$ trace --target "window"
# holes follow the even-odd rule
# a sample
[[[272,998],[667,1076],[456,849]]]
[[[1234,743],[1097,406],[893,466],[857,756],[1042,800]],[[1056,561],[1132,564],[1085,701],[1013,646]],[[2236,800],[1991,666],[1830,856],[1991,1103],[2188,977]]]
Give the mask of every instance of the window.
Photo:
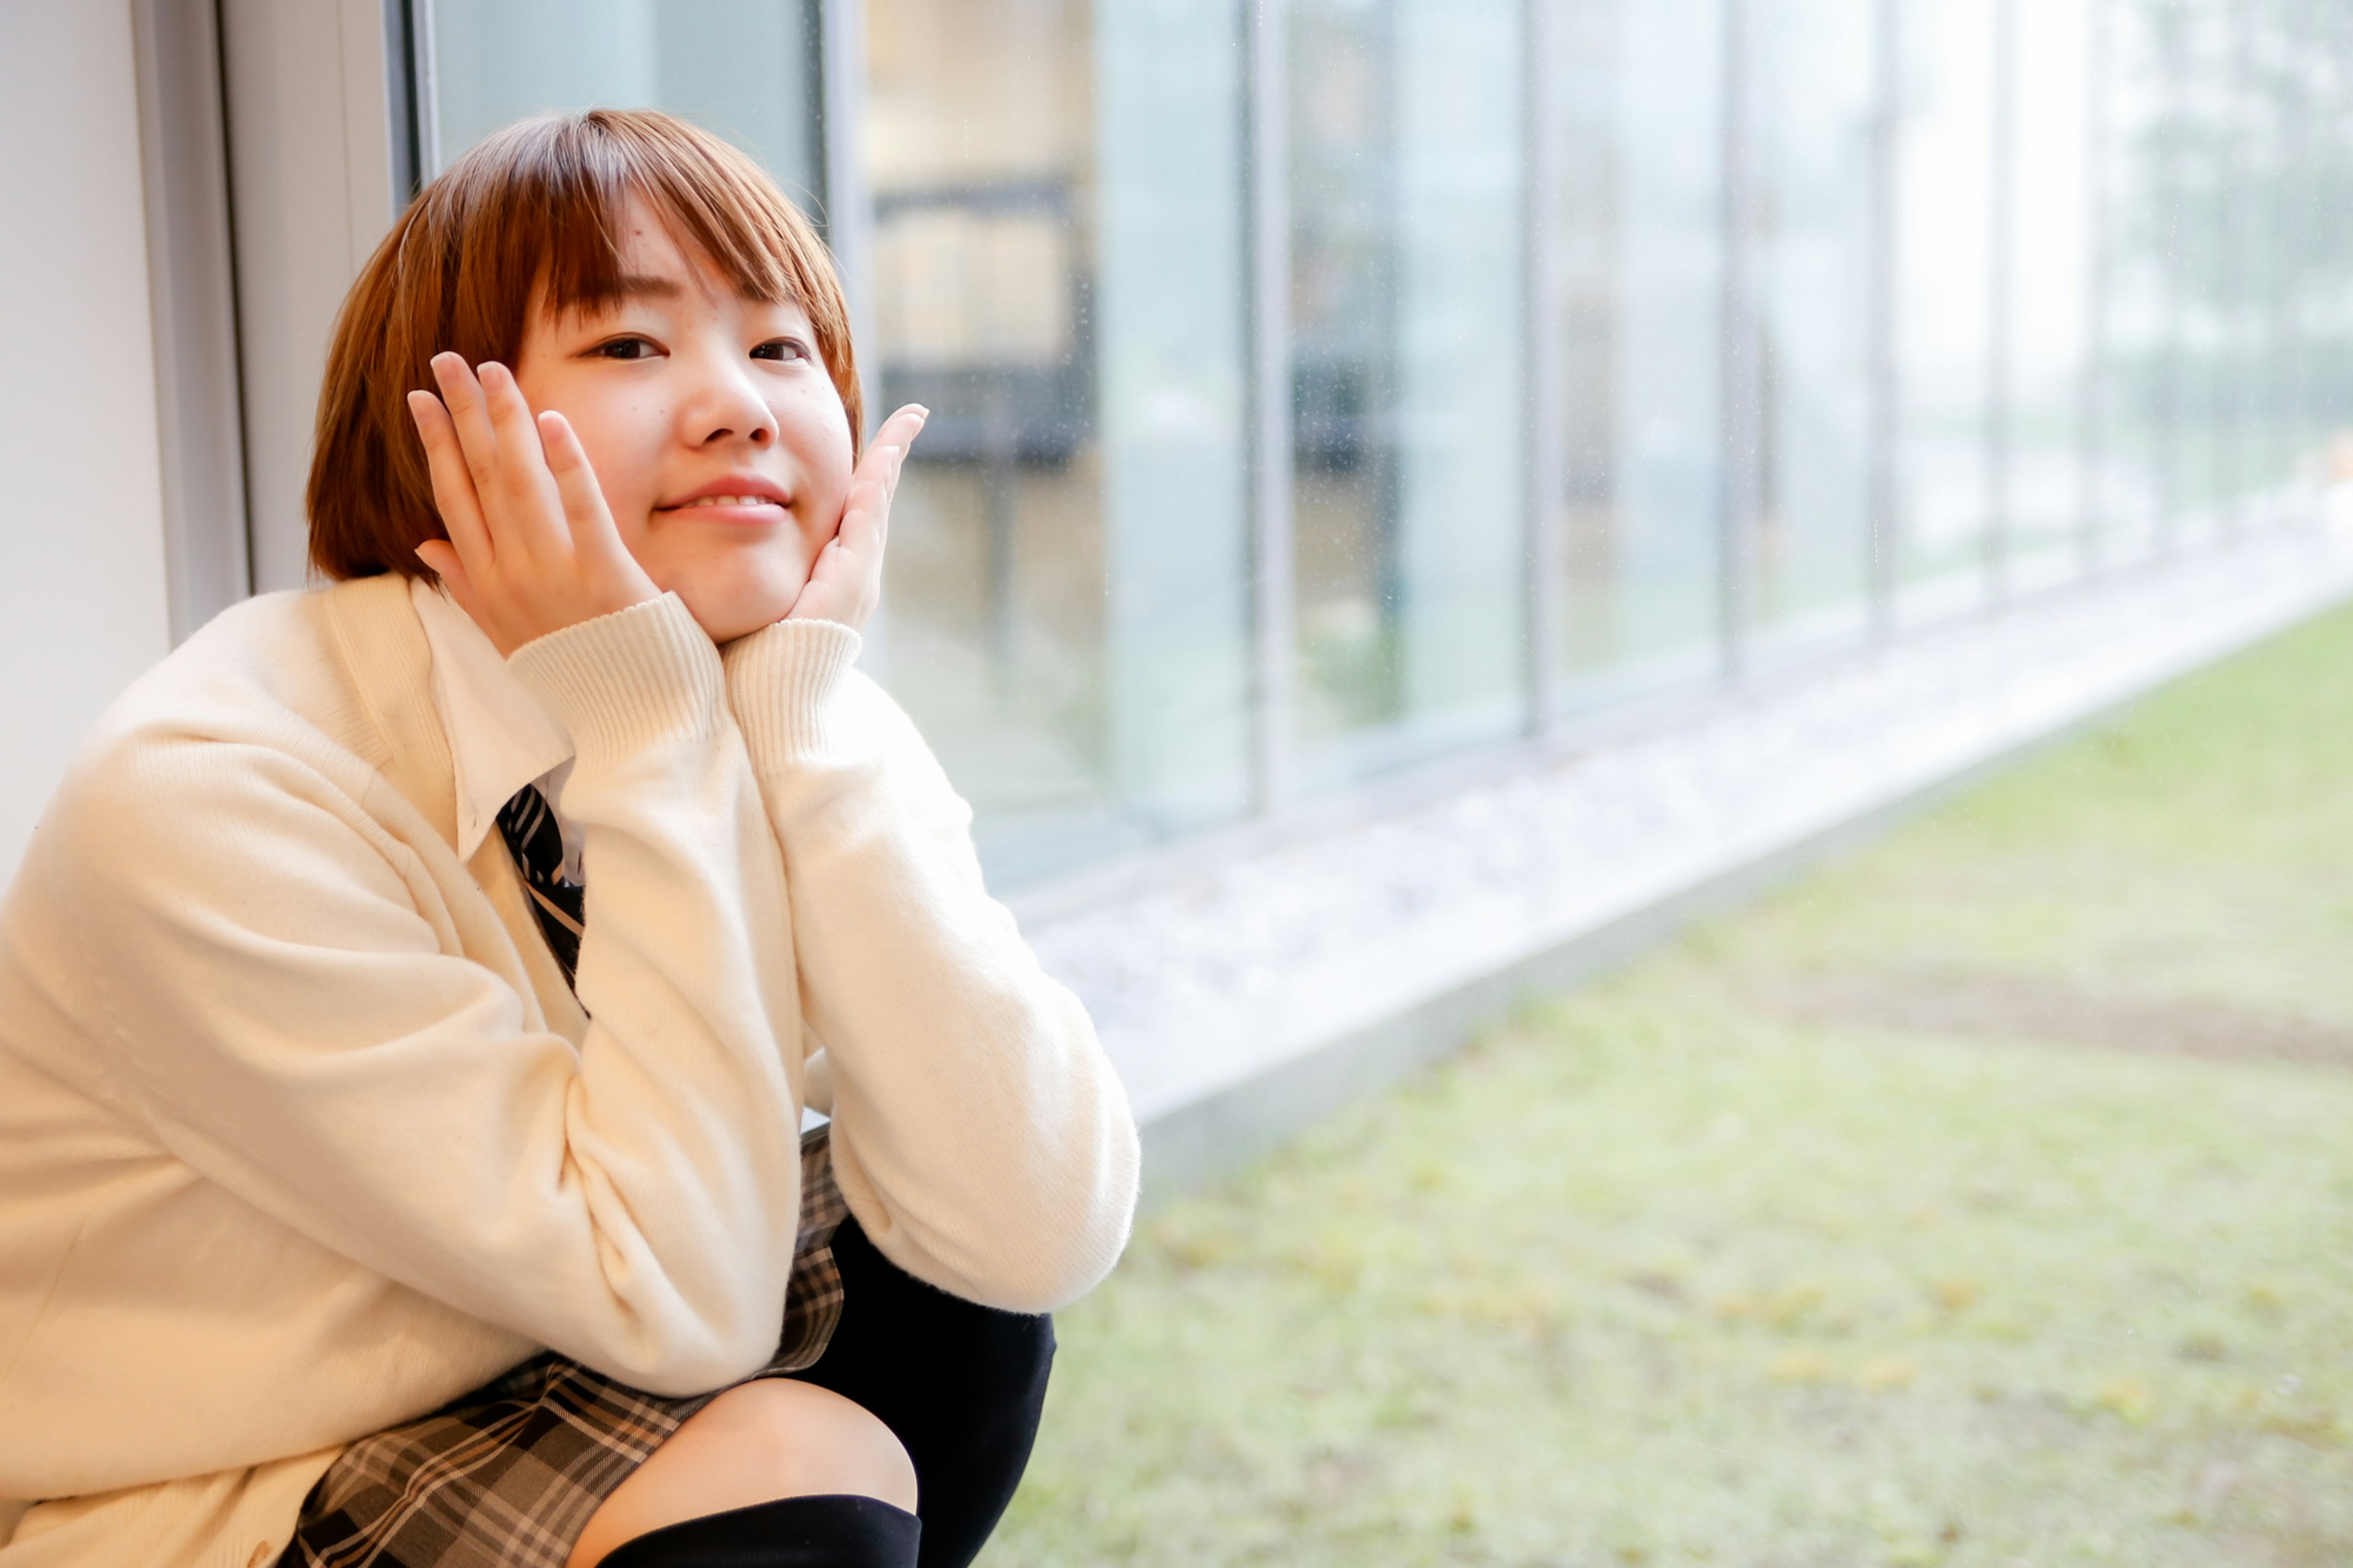
[[[1721,117],[1722,42],[1716,0],[1562,0],[1555,17],[1547,121],[1556,142],[1548,252],[1556,341],[1538,349],[1556,354],[1560,393],[1558,489],[1545,500],[1544,525],[1558,531],[1561,598],[1557,658],[1564,700],[1574,713],[1703,679],[1716,668],[1723,496],[1719,448],[1724,234]]]
[[[2345,276],[2337,147],[2352,58],[2316,10],[2208,0],[407,0],[418,43],[418,142],[428,166],[522,112],[597,102],[659,104],[734,137],[833,226],[861,327],[873,416],[913,400],[934,410],[900,492],[884,609],[867,652],[976,806],[982,853],[1001,881],[1058,876],[1258,813],[1311,809],[1335,791],[1762,665],[1813,657],[2299,510],[2341,407]]]
[[[976,807],[989,859],[1016,876],[1104,858],[1240,813],[1248,789],[1250,588],[1246,479],[1240,37],[1238,8],[1172,0],[875,0],[866,10],[868,74],[862,134],[874,216],[874,357],[883,408],[919,400],[933,409],[895,508],[884,637],[888,677]]]
[[[1293,0],[1289,39],[1292,387],[1298,775],[1308,788],[1361,776],[1466,742],[1509,735],[1524,721],[1521,192],[1520,8],[1507,0]]]

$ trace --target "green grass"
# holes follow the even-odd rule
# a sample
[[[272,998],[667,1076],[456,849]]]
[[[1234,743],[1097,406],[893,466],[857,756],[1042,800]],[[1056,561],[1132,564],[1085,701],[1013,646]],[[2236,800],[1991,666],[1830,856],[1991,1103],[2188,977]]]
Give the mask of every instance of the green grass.
[[[1338,1120],[1239,1180],[1149,1217],[1115,1278],[1060,1319],[1063,1350],[1027,1486],[985,1561],[992,1568],[1071,1564],[2353,1564],[2353,614],[2337,614],[2185,681],[1763,904],[1706,927],[1614,979],[1535,1008],[1448,1066]]]

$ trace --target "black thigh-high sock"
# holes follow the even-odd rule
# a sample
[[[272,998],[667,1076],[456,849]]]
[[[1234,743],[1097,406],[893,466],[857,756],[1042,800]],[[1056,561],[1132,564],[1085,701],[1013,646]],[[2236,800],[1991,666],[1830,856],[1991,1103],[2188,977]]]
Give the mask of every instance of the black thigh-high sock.
[[[921,1526],[915,1516],[878,1500],[856,1495],[821,1495],[789,1498],[684,1521],[630,1539],[603,1558],[599,1568],[915,1568]]]
[[[844,1289],[842,1317],[823,1357],[795,1377],[829,1389],[863,1406],[892,1430],[907,1451],[916,1472],[923,1531],[920,1568],[964,1568],[975,1559],[1018,1488],[1036,1436],[1054,1352],[1052,1320],[987,1308],[937,1289],[898,1269],[850,1218],[837,1231],[833,1247]]]

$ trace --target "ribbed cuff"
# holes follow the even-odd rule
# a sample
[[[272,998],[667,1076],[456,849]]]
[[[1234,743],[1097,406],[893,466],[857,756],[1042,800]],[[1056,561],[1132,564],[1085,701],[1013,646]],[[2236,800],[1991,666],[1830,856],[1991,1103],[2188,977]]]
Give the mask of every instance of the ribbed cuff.
[[[675,593],[565,627],[531,642],[511,655],[508,663],[518,678],[569,731],[583,765],[593,766],[642,751],[653,744],[706,729],[720,710],[724,680],[717,649]]]
[[[728,698],[756,772],[773,773],[816,757],[827,749],[826,718],[832,699],[862,647],[859,634],[843,624],[814,619],[786,619],[729,644],[723,655]]]

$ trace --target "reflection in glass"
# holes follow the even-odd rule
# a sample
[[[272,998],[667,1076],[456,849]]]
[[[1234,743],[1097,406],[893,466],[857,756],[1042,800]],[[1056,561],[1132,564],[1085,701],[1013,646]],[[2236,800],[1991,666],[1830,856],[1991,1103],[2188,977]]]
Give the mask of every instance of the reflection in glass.
[[[2172,103],[2180,170],[2175,183],[2184,257],[2181,370],[2189,430],[2185,439],[2187,510],[2198,527],[2227,535],[2263,520],[2275,504],[2275,491],[2285,476],[2283,453],[2272,435],[2279,365],[2285,355],[2282,306],[2295,284],[2280,274],[2274,258],[2280,240],[2278,188],[2284,149],[2277,89],[2306,67],[2307,53],[2276,35],[2286,15],[2281,7],[2225,0],[2190,0],[2175,10],[2184,78]]]
[[[1169,0],[876,0],[867,10],[868,84],[863,141],[873,205],[874,342],[867,360],[883,409],[913,400],[933,409],[894,507],[884,654],[888,678],[978,811],[983,850],[996,868],[1023,875],[1109,854],[1242,809],[1247,767],[1248,538],[1244,508],[1240,60],[1235,13]]]
[[[1349,776],[1451,745],[1510,733],[1522,720],[1521,389],[1519,7],[1510,0],[1296,0],[1290,23],[1290,170],[1298,730],[1307,779]]]
[[[2165,15],[2170,0],[2113,0],[2105,6],[2107,72],[2100,155],[2107,194],[2103,241],[2106,260],[2100,300],[2102,355],[2095,498],[2108,561],[2126,560],[2169,546],[2178,535],[2180,411],[2178,353],[2181,308],[2179,115],[2179,33]]]
[[[1560,664],[1570,704],[1589,707],[1712,672],[1718,617],[1720,350],[1716,327],[1723,283],[1719,94],[1694,88],[1721,75],[1717,0],[1560,0],[1550,29],[1556,55],[1546,120],[1557,138],[1550,282],[1556,313],[1562,405],[1562,493],[1549,501],[1564,544]]]
[[[1989,0],[1902,0],[1896,267],[1899,386],[1897,619],[1910,625],[1983,604],[1990,583],[1985,453],[1990,289],[1989,236],[1993,219],[1993,6]]]
[[[2081,518],[2085,499],[2080,440],[2091,260],[2090,26],[2094,0],[2034,0],[2014,5],[2014,126],[2006,140],[2012,207],[2010,314],[2005,329],[2010,405],[2004,419],[2008,447],[2004,511],[2009,537],[2004,581],[2018,593],[2065,581],[2089,563]]]
[[[1874,95],[1873,0],[1773,0],[1757,10],[1756,130],[1762,189],[1758,235],[1763,355],[1760,500],[1754,549],[1757,580],[1750,596],[1760,658],[1859,637],[1866,623],[1865,585],[1869,555],[1868,480]]]
[[[2284,397],[2291,353],[2290,302],[2293,287],[2284,268],[2288,213],[2284,184],[2289,155],[2290,124],[2283,66],[2298,51],[2281,35],[2276,9],[2244,5],[2232,15],[2229,99],[2233,106],[2232,167],[2232,214],[2227,227],[2232,246],[2232,374],[2233,415],[2241,430],[2240,492],[2242,518],[2250,524],[2274,525],[2287,515],[2292,458],[2286,442]]]
[[[2155,19],[2164,39],[2160,48],[2170,88],[2161,144],[2175,251],[2171,258],[2176,298],[2170,371],[2176,423],[2175,542],[2206,539],[2224,531],[2232,511],[2235,453],[2227,369],[2229,321],[2236,286],[2230,231],[2235,195],[2229,157],[2231,107],[2227,95],[2230,13],[2238,0],[2172,0]]]
[[[2348,398],[2346,295],[2348,229],[2353,229],[2353,99],[2344,89],[2353,79],[2353,28],[2315,26],[2324,14],[2319,7],[2264,5],[2256,10],[2252,55],[2267,130],[2253,183],[2268,190],[2270,259],[2258,292],[2273,311],[2274,379],[2271,389],[2276,437],[2274,468],[2293,490],[2343,473],[2331,447],[2332,433],[2353,411]]]
[[[520,114],[602,102],[676,110],[750,147],[791,191],[820,189],[818,15],[863,15],[867,79],[832,165],[857,163],[842,203],[871,206],[872,247],[853,257],[874,413],[913,399],[934,410],[900,492],[884,612],[867,650],[973,802],[991,872],[1024,879],[1099,860],[1249,810],[1254,679],[1293,693],[1290,775],[1304,795],[1526,723],[1529,601],[1544,589],[1549,684],[1580,712],[1711,676],[1730,602],[1757,658],[1841,643],[1862,627],[1870,539],[1873,282],[1894,279],[1895,626],[1916,625],[2079,574],[2309,510],[2319,480],[2353,476],[2353,28],[2317,0],[415,0],[434,67],[420,89],[441,163]],[[1258,607],[1292,630],[1290,680],[1255,670],[1248,491],[1247,170],[1244,37],[1271,16],[1284,22],[1287,167],[1266,205],[1289,216],[1290,351],[1293,604]],[[1726,427],[1725,292],[1727,149],[1744,156],[1742,319],[1754,310],[1757,397]],[[1719,559],[1729,436],[1757,502],[1739,595],[1726,594]],[[1542,355],[1553,425],[1530,466],[1523,354]],[[1892,122],[1894,211],[1874,211],[1873,163]],[[1877,44],[1894,19],[1893,122]],[[1532,144],[1551,182],[1532,202],[1521,152]],[[1745,59],[1722,57],[1727,15],[1744,16]],[[1738,83],[1745,123],[1728,138],[1720,115]],[[1531,466],[1558,488],[1522,504]]]

